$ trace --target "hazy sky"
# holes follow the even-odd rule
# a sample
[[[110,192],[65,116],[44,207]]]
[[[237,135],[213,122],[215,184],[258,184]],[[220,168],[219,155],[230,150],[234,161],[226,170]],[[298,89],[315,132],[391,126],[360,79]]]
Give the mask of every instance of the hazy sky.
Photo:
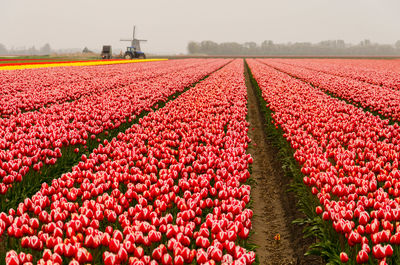
[[[54,48],[82,48],[87,45],[90,49],[101,49],[102,44],[112,44],[115,53],[129,44],[121,42],[118,39],[131,37],[133,24],[137,24],[137,37],[149,40],[141,46],[143,51],[150,53],[185,53],[188,41],[212,40],[217,42],[232,41],[239,42],[254,41],[259,43],[265,40],[272,40],[276,42],[303,41],[316,42],[329,39],[341,39],[355,44],[364,39],[382,43],[393,43],[400,38],[400,0],[249,0],[245,1],[229,0],[204,0],[200,1],[184,0],[138,0],[70,0],[66,1],[54,0],[0,0],[0,42],[9,48],[35,45],[37,49],[47,42]]]

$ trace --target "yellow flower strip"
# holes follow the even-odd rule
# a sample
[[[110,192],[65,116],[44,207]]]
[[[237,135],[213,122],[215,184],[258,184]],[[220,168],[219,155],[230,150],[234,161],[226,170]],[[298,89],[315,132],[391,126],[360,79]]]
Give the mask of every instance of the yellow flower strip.
[[[0,70],[9,70],[28,69],[37,68],[54,67],[75,66],[89,66],[100,65],[121,64],[129,63],[146,62],[158,61],[169,60],[167,59],[138,59],[134,60],[114,60],[96,61],[74,62],[65,62],[46,64],[34,64],[16,65],[6,66],[8,65],[0,66]]]

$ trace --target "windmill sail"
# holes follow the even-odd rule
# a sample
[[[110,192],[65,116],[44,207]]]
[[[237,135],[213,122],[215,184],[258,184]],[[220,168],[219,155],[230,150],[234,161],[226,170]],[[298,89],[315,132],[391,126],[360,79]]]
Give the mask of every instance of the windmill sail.
[[[134,24],[133,28],[133,32],[132,39],[120,39],[120,41],[129,41],[131,42],[131,46],[136,47],[134,48],[138,51],[141,51],[140,42],[148,41],[146,40],[136,39],[135,36],[136,27]]]

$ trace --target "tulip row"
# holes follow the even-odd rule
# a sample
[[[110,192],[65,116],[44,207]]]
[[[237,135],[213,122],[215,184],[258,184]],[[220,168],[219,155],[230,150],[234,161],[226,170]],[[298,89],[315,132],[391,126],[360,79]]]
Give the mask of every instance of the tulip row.
[[[304,59],[300,60],[280,59],[277,61],[295,66],[307,68],[316,71],[357,80],[376,85],[383,86],[394,89],[400,90],[400,60],[370,60],[330,59],[324,60],[318,59]]]
[[[213,74],[160,109],[144,117],[136,124],[109,142],[105,141],[88,156],[82,156],[81,162],[68,173],[52,181],[51,185],[43,184],[39,192],[18,205],[17,209],[0,214],[0,233],[6,239],[0,249],[7,248],[6,263],[12,265],[33,263],[44,264],[84,264],[89,263],[150,265],[163,264],[253,264],[256,255],[243,247],[251,227],[252,211],[245,207],[250,200],[250,186],[244,184],[250,175],[248,168],[253,159],[246,152],[250,140],[247,135],[248,125],[246,121],[247,103],[242,60],[236,60]]]
[[[16,115],[21,112],[36,110],[55,103],[62,103],[75,100],[85,95],[89,96],[94,93],[102,93],[108,90],[122,87],[133,83],[137,81],[144,80],[167,74],[174,71],[181,70],[203,64],[212,63],[205,60],[175,60],[150,63],[143,63],[119,65],[95,66],[34,69],[29,69],[18,71],[4,71],[0,72],[0,80],[2,80],[0,87],[0,114],[3,118],[12,115]]]
[[[294,157],[300,165],[304,184],[310,187],[320,204],[316,209],[317,214],[322,215],[322,219],[330,223],[335,231],[342,237],[341,244],[337,244],[338,252],[343,251],[340,258],[342,262],[347,262],[350,255],[350,262],[360,264],[369,262],[394,263],[399,256],[400,234],[400,171],[398,170],[400,145],[400,128],[397,123],[389,125],[387,120],[383,120],[350,104],[329,96],[320,90],[260,62],[253,59],[247,61],[262,92],[262,96],[271,112],[274,124],[282,129],[284,138],[289,142],[294,151]]]
[[[0,59],[0,67],[6,65],[6,66],[19,65],[33,65],[38,64],[36,65],[45,64],[53,64],[68,63],[72,63],[93,62],[104,62],[106,61],[100,59],[98,60],[74,60],[54,59],[39,58],[35,59],[12,59],[10,60]],[[112,60],[108,60],[111,61],[123,61],[126,59],[114,59]]]
[[[348,101],[369,111],[381,115],[394,121],[400,121],[400,90],[395,90],[390,88],[374,85],[351,79],[315,71],[280,63],[275,61],[263,60],[263,62],[283,72],[291,75],[315,86],[335,96]]]
[[[24,69],[43,68],[56,67],[79,66],[87,66],[106,65],[123,64],[127,64],[141,62],[151,62],[163,60],[167,59],[144,59],[122,60],[118,60],[100,60],[78,61],[64,61],[44,63],[21,64],[15,65],[0,65],[0,70],[20,70]]]
[[[111,132],[125,129],[123,125],[131,123],[140,113],[150,110],[160,102],[166,102],[170,96],[183,90],[229,62],[227,59],[217,59],[197,65],[184,70],[178,68],[167,75],[163,75],[146,80],[139,81],[130,85],[82,97],[76,101],[54,104],[47,108],[43,108],[39,111],[27,112],[0,120],[0,176],[2,183],[0,183],[0,195],[2,210],[11,203],[19,203],[18,198],[27,196],[32,191],[37,191],[34,186],[55,177],[40,173],[44,166],[51,167],[60,159],[64,161],[71,160],[88,147],[97,146],[98,142]],[[57,165],[53,166],[57,170]]]

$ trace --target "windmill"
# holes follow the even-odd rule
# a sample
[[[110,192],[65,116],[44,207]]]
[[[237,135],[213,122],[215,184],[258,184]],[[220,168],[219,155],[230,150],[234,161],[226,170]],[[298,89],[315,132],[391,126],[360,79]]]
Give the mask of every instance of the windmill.
[[[140,43],[141,42],[146,42],[147,40],[136,39],[135,36],[135,31],[136,27],[134,24],[133,28],[133,32],[132,39],[120,39],[120,41],[129,41],[131,42],[131,46],[135,48],[134,49],[138,52],[141,52]]]

